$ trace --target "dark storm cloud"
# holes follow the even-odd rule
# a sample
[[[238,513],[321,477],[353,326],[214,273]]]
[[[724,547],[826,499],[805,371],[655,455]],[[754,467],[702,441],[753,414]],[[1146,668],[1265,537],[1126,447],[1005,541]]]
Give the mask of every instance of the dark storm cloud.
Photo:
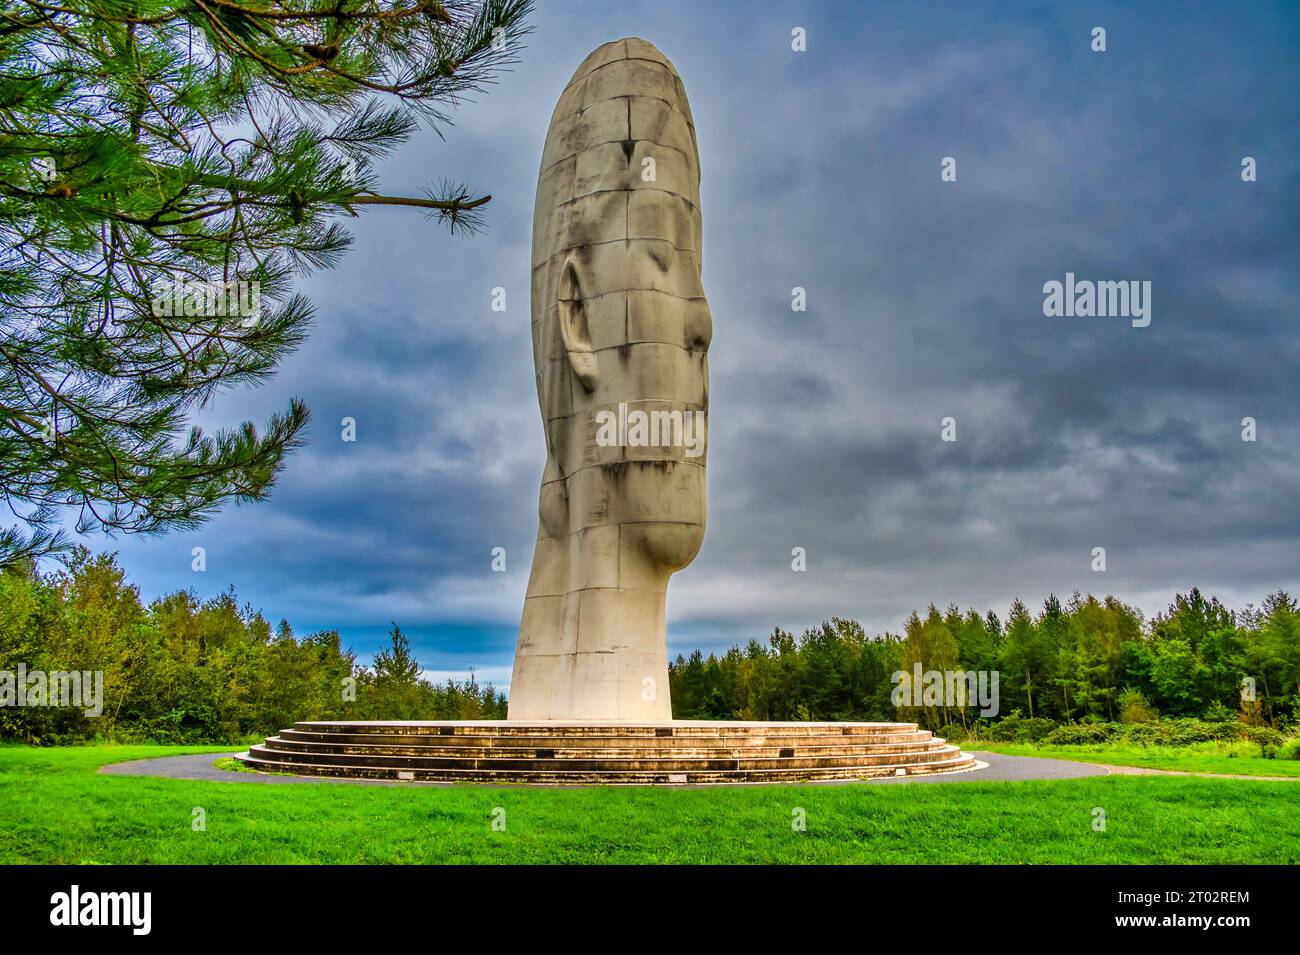
[[[543,454],[528,335],[528,251],[535,170],[555,97],[589,49],[615,36],[644,35],[673,59],[685,80],[698,127],[703,175],[705,285],[712,309],[709,531],[700,558],[670,588],[670,649],[715,648],[841,614],[885,630],[931,600],[1002,609],[1017,595],[1035,604],[1048,592],[1109,591],[1155,612],[1178,590],[1198,584],[1239,604],[1300,578],[1299,383],[1300,110],[1295,99],[1300,22],[1293,5],[1111,4],[1078,11],[1050,4],[798,5],[770,9],[684,3],[547,7],[518,69],[461,113],[445,144],[426,135],[379,169],[386,190],[413,194],[430,177],[457,175],[494,194],[488,235],[464,242],[405,210],[377,210],[356,221],[356,246],[342,267],[306,283],[320,313],[316,334],[267,389],[219,401],[210,420],[258,417],[300,393],[315,410],[311,445],[294,457],[270,503],[228,511],[198,533],[120,544],[125,564],[151,593],[188,585],[210,593],[233,581],[243,597],[302,628],[336,625],[366,654],[392,618],[403,624],[430,670],[506,674],[531,551]],[[1117,318],[1045,318],[1042,287],[1072,271],[1081,279],[1150,280],[1153,321],[1144,329]],[[210,550],[206,578],[189,573],[190,546]],[[794,25],[808,28],[808,53],[789,51]],[[1108,29],[1107,53],[1088,50],[1093,25]],[[1259,182],[1240,181],[1244,155],[1259,159]],[[1240,441],[1242,417],[1258,419],[1259,442]],[[808,548],[808,573],[789,570],[794,546]],[[1107,547],[1107,573],[1090,572],[1092,547]],[[957,158],[958,182],[940,182],[942,157]],[[490,572],[493,546],[508,551],[508,573]],[[357,443],[338,439],[343,416],[357,419]],[[958,441],[940,442],[941,418],[956,418]],[[793,287],[807,289],[808,311],[790,311]],[[493,287],[506,289],[507,311],[489,310]]]

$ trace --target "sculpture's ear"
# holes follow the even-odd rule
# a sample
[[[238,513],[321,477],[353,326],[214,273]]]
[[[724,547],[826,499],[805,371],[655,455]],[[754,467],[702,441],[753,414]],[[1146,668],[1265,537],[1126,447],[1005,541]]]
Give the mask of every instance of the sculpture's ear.
[[[597,375],[597,361],[592,348],[588,320],[582,297],[582,288],[575,259],[571,254],[565,261],[560,279],[558,301],[558,321],[563,344],[574,374],[585,390],[589,392],[594,389]]]

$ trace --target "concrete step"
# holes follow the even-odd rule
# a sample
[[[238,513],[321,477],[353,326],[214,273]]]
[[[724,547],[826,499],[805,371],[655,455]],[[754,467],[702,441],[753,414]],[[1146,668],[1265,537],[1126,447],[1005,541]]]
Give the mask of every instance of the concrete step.
[[[734,736],[714,737],[655,737],[616,735],[576,737],[495,734],[469,736],[453,735],[442,736],[314,732],[286,729],[274,738],[292,742],[351,745],[368,747],[398,745],[408,749],[437,750],[497,749],[522,746],[541,749],[597,749],[602,751],[623,746],[647,749],[656,748],[677,751],[685,746],[698,749],[731,751],[738,748],[836,747],[853,746],[903,746],[926,743],[935,738],[927,731],[892,734],[862,734],[851,736],[825,734],[800,736],[759,734],[747,737]]]
[[[499,746],[434,746],[385,744],[361,744],[346,742],[288,739],[272,736],[266,740],[266,748],[282,751],[327,754],[362,755],[369,754],[406,757],[563,759],[568,758],[638,758],[660,756],[679,758],[752,758],[795,756],[822,757],[880,753],[936,751],[943,748],[945,740],[933,737],[919,742],[858,744],[766,746],[701,747],[690,745],[668,748],[630,745],[625,741],[616,746],[590,747],[518,745],[519,741]]]
[[[283,763],[322,765],[343,768],[378,768],[426,771],[474,770],[510,773],[533,770],[542,765],[549,771],[606,773],[649,772],[674,773],[801,769],[818,770],[842,767],[897,766],[939,762],[958,754],[957,748],[949,746],[933,751],[864,753],[830,756],[782,756],[763,758],[713,756],[700,758],[679,757],[675,754],[619,758],[601,754],[579,758],[537,757],[514,758],[493,756],[465,758],[451,758],[439,756],[399,756],[371,753],[349,754],[289,751],[263,745],[250,747],[250,755]]]
[[[647,784],[809,781],[954,771],[973,766],[973,758],[913,723],[763,723],[687,721],[662,724],[511,723],[502,721],[406,722],[303,721],[239,756],[252,768],[308,775],[445,782],[572,784]]]
[[[515,736],[581,737],[600,736],[638,737],[730,736],[749,737],[758,732],[788,736],[831,735],[837,736],[882,735],[918,732],[918,725],[909,723],[746,722],[740,721],[679,721],[667,724],[543,722],[535,723],[500,721],[339,721],[303,721],[294,724],[295,731],[334,733],[363,733],[368,735],[433,736]]]
[[[439,770],[406,770],[368,766],[342,768],[330,765],[286,762],[264,758],[251,753],[241,755],[241,760],[261,770],[327,777],[347,777],[434,782],[465,782],[536,785],[636,785],[754,783],[795,783],[803,781],[863,779],[897,775],[900,769],[907,775],[960,771],[974,766],[973,757],[961,752],[954,756],[928,763],[905,765],[896,764],[824,768],[762,769],[717,771],[703,770],[680,772],[658,771],[597,772],[575,770],[559,771],[547,768],[513,771],[504,775],[498,771],[473,769]]]

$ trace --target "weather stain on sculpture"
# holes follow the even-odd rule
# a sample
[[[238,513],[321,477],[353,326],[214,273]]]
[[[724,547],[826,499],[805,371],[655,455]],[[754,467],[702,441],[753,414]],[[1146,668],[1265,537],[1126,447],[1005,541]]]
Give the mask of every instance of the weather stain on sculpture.
[[[700,278],[699,164],[694,127],[682,83],[670,61],[648,42],[631,38],[605,44],[586,57],[559,98],[543,150],[533,225],[532,341],[548,456],[542,479],[539,530],[514,663],[509,710],[510,720],[658,721],[671,719],[664,609],[669,576],[692,561],[702,542],[705,520],[705,432],[707,417],[707,349],[712,330]]]

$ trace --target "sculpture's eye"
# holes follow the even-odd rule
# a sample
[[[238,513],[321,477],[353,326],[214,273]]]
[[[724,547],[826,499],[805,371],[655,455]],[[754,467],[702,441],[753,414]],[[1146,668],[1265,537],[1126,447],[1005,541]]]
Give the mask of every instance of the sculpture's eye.
[[[648,248],[650,257],[661,272],[667,272],[674,257],[674,250],[669,242],[650,242]]]

